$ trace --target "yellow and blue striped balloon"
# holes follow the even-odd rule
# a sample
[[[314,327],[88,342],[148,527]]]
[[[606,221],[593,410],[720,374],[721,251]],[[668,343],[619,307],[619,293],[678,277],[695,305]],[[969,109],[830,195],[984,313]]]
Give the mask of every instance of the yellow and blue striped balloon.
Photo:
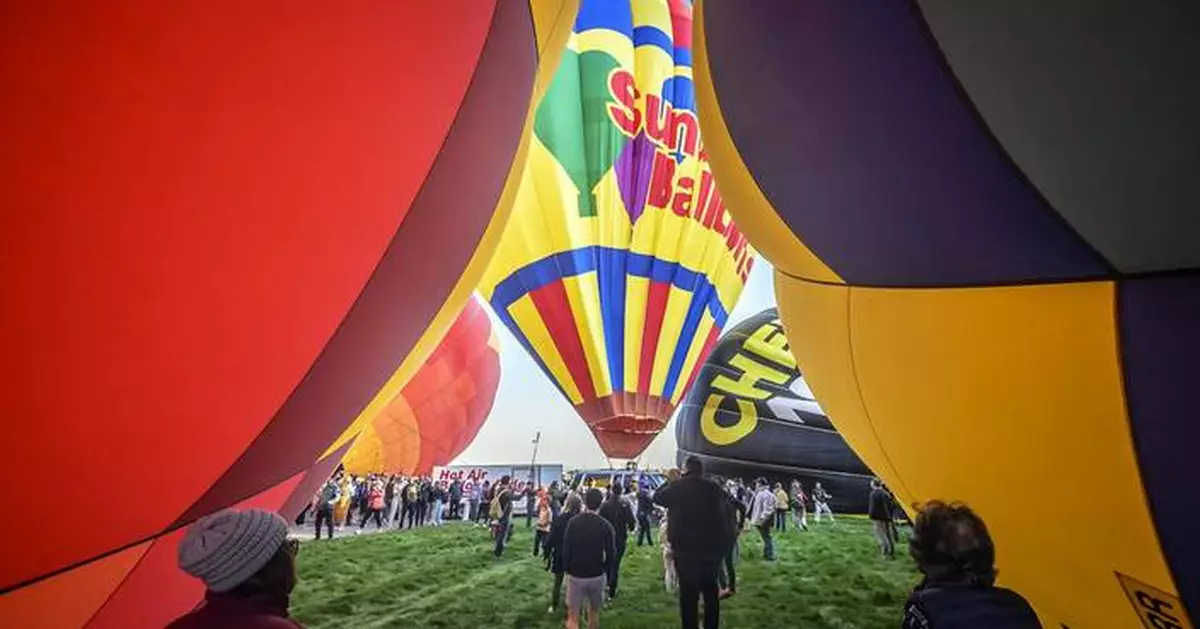
[[[699,131],[692,80],[691,4],[682,0],[642,0],[627,2],[584,0],[560,67],[537,110],[532,141],[510,223],[480,289],[501,319],[589,425],[607,456],[635,458],[664,426],[698,371],[742,290],[755,254],[731,220],[713,181]]]

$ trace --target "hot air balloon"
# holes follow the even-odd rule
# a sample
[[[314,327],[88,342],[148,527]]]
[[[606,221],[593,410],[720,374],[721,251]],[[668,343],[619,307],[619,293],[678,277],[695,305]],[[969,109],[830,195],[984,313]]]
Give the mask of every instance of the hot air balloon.
[[[706,472],[732,478],[752,479],[761,476],[787,484],[797,478],[809,489],[818,481],[833,497],[830,503],[837,512],[865,512],[872,473],[837,432],[811,392],[792,355],[776,308],[767,309],[730,328],[718,341],[679,410],[675,422],[679,462],[692,455],[703,460]]]
[[[638,2],[583,0],[564,59],[535,114],[534,134],[510,223],[479,288],[500,318],[585,420],[608,457],[635,458],[662,429],[718,335],[745,282],[755,254],[730,220],[710,175],[696,120],[691,75],[691,6],[682,0]]]
[[[372,473],[401,474],[429,474],[434,466],[448,464],[470,444],[488,416],[499,384],[500,368],[498,339],[493,332],[489,316],[482,305],[473,297],[454,322],[441,342],[404,388],[356,439],[343,461],[346,472],[361,475]]]
[[[775,266],[780,312],[799,365],[830,416],[855,450],[907,503],[935,498],[966,500],[983,515],[998,546],[999,581],[1028,596],[1047,627],[1186,627],[1200,610],[1200,508],[1191,463],[1200,432],[1191,395],[1200,370],[1200,196],[1195,182],[1200,171],[1200,94],[1194,81],[1200,14],[1185,4],[1124,2],[1094,4],[994,2],[741,2],[708,0],[698,5],[696,74],[702,124],[717,179],[739,224]]]
[[[508,176],[528,145],[531,99],[557,67],[556,54],[545,57],[547,72],[539,77],[539,50],[559,50],[570,30],[571,1],[398,3],[331,7],[221,1],[199,4],[128,1],[116,6],[31,2],[5,8],[3,117],[0,270],[6,305],[0,313],[5,419],[0,425],[5,470],[29,491],[44,487],[69,497],[70,517],[4,519],[0,534],[0,627],[44,628],[160,627],[196,603],[201,585],[175,569],[176,543],[188,523],[231,504],[278,507],[311,480],[314,460],[338,461],[355,430],[346,427],[378,397],[389,399],[435,345],[474,287],[507,218],[517,179]],[[30,504],[57,510],[38,496]]]

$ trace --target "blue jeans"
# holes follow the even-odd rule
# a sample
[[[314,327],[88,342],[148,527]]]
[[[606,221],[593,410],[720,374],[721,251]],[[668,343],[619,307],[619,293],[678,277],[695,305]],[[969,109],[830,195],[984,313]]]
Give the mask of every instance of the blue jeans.
[[[759,533],[763,540],[764,546],[764,560],[775,560],[775,552],[772,537],[772,531],[773,521],[769,520],[763,524],[758,526]]]

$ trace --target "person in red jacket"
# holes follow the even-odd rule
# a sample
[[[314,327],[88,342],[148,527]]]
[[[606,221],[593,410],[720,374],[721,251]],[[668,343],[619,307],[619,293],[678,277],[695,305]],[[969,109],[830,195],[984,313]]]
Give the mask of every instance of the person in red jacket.
[[[168,629],[305,629],[288,616],[290,594],[296,582],[294,558],[298,548],[296,541],[287,539],[287,522],[276,513],[259,509],[236,510],[227,509],[201,519],[190,528],[178,547],[178,564],[184,572],[203,581],[206,587],[205,599],[197,608],[168,625]]]

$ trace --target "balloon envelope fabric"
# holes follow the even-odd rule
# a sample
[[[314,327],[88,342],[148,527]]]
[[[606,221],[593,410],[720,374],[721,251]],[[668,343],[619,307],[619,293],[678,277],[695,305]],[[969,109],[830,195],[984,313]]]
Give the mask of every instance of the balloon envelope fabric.
[[[1100,5],[922,0],[907,3],[745,2],[706,0],[698,4],[696,74],[702,124],[716,176],[740,225],[774,265],[780,310],[796,357],[814,391],[857,453],[907,502],[937,498],[966,500],[982,513],[997,543],[1000,580],[1029,596],[1047,627],[1190,626],[1185,608],[1200,612],[1200,508],[1192,462],[1200,434],[1191,394],[1200,371],[1200,187],[1200,90],[1193,79],[1200,52],[1200,14],[1181,4],[1114,2]]]
[[[175,579],[174,540],[196,518],[236,503],[279,508],[323,452],[338,452],[354,434],[339,435],[422,347],[432,349],[475,284],[503,223],[511,163],[523,154],[540,50],[560,50],[575,12],[570,2],[409,2],[334,8],[220,1],[198,5],[130,0],[115,8],[31,2],[5,8],[4,124],[0,276],[7,300],[0,317],[6,421],[0,424],[7,471],[36,477],[38,505],[52,492],[72,517],[45,518],[31,529],[24,518],[6,518],[0,526],[0,627],[158,627],[196,603],[195,582]]]
[[[818,480],[833,497],[830,505],[839,512],[865,512],[872,473],[837,432],[813,395],[793,358],[776,309],[766,309],[728,330],[717,343],[682,405],[675,421],[679,462],[693,455],[704,461],[706,472],[749,480],[762,476],[788,485],[794,479],[800,480],[808,491]]]
[[[583,0],[563,61],[536,113],[534,135],[511,220],[480,288],[498,315],[583,418],[609,457],[636,458],[662,428],[689,386],[743,288],[755,254],[729,217],[713,182],[696,121],[691,69],[691,5],[680,0],[621,1]]]
[[[447,464],[462,452],[476,436],[490,412],[500,380],[499,345],[488,314],[480,302],[471,298],[442,341],[400,393],[356,439],[343,461],[344,469],[349,473],[361,475],[369,473],[404,474],[429,474],[434,466]]]

